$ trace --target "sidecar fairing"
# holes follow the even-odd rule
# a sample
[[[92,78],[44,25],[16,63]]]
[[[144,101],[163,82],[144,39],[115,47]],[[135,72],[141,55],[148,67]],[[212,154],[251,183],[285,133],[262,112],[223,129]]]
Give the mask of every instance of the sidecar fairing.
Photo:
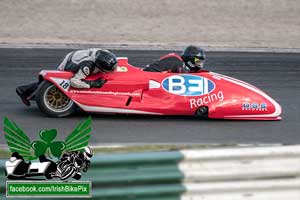
[[[101,78],[108,80],[102,88],[78,89],[71,87],[69,79],[74,75],[70,72],[54,71],[40,71],[41,78],[52,83],[58,88],[79,107],[86,112],[115,113],[140,114],[163,115],[201,115],[209,118],[218,119],[259,120],[281,120],[280,116],[282,111],[281,106],[273,99],[263,91],[245,82],[223,75],[203,70],[197,73],[184,74],[176,73],[168,73],[146,72],[129,64],[127,58],[118,58],[119,66],[115,73],[99,74],[89,77],[90,80]]]

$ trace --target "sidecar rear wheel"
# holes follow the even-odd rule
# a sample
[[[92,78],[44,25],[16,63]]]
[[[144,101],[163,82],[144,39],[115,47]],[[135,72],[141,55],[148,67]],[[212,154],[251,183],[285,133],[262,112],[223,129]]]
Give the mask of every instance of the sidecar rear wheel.
[[[36,102],[40,110],[47,115],[51,117],[64,117],[70,115],[75,112],[76,108],[76,104],[70,99],[54,85],[51,83],[47,81],[43,81],[39,86],[36,96]]]

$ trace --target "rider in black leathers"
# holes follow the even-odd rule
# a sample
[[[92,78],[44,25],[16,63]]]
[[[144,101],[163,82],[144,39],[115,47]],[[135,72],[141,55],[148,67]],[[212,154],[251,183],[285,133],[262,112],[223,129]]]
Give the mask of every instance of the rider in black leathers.
[[[87,172],[88,169],[90,165],[90,160],[93,155],[93,152],[91,148],[90,147],[86,147],[83,152],[77,151],[67,152],[63,154],[57,164],[57,169],[60,173],[61,175],[69,167],[75,166],[77,169],[76,174],[72,177],[77,180],[81,178],[81,174],[80,171],[82,168],[83,172]],[[66,179],[69,177],[65,177],[62,179]],[[61,179],[63,178],[61,177],[60,177]]]
[[[203,49],[199,47],[191,45],[191,46],[186,47],[181,55],[181,56],[175,53],[171,53],[166,55],[162,57],[158,60],[153,63],[148,65],[145,67],[144,71],[155,72],[162,72],[183,73],[189,73],[196,72],[202,69],[205,61],[205,54]]]
[[[90,49],[73,51],[67,54],[64,58],[62,62],[58,65],[57,70],[66,71],[70,71],[74,73],[74,76],[70,79],[70,83],[72,87],[77,88],[87,88],[96,87],[98,88],[102,87],[106,80],[99,79],[94,81],[88,81],[84,79],[88,76],[97,73],[101,73],[111,72],[115,70],[117,66],[117,59],[115,55],[111,52],[107,50],[97,49],[99,48],[93,48],[95,49]],[[40,82],[36,82],[31,84],[20,86],[16,88],[16,92],[21,98],[24,104],[30,106],[30,100],[34,98],[34,93],[38,87]]]

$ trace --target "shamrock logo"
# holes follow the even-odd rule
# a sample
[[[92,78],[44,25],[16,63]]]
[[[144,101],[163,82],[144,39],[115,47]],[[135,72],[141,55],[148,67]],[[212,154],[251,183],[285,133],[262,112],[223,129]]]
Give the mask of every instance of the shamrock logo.
[[[42,141],[33,141],[31,145],[34,151],[36,157],[38,157],[41,155],[47,155],[50,157],[60,157],[62,153],[66,146],[64,142],[60,141],[52,141],[56,138],[57,134],[57,130],[56,129],[52,129],[48,130],[44,129],[39,132],[39,136]]]
[[[72,132],[68,135],[64,141],[55,141],[57,134],[56,129],[51,129],[49,130],[45,129],[40,131],[39,134],[41,141],[37,141],[31,142],[29,137],[25,134],[21,128],[19,128],[15,122],[9,120],[8,118],[4,117],[4,128],[5,136],[8,145],[11,152],[18,152],[24,159],[29,160],[33,160],[37,158],[42,155],[50,157],[55,157],[59,158],[64,152],[79,151],[83,149],[88,145],[91,135],[91,131],[92,129],[91,124],[92,120],[91,117],[80,123],[74,128]]]

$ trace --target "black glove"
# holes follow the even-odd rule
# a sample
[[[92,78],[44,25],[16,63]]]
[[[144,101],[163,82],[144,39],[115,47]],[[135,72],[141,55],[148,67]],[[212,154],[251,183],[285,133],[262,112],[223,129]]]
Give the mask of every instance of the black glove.
[[[107,81],[108,80],[98,79],[94,81],[89,81],[85,80],[83,81],[90,85],[91,89],[92,87],[97,88],[101,88]]]

